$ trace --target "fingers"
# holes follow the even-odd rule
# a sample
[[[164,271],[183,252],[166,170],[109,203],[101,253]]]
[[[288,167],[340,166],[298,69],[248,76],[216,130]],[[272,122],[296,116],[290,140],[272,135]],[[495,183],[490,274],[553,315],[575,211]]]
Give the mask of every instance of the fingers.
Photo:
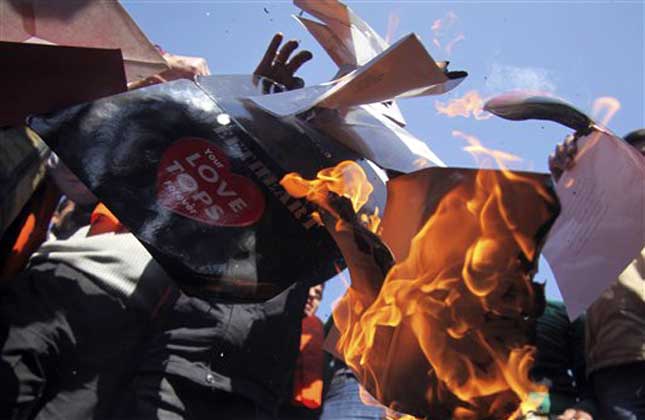
[[[577,151],[577,138],[574,136],[568,136],[564,143],[564,153],[566,157],[565,160],[566,169],[570,169],[573,165]]]
[[[299,43],[295,40],[289,40],[280,50],[278,54],[275,59],[274,64],[279,65],[285,65],[290,56],[298,47]]]
[[[169,68],[158,75],[162,81],[170,81],[180,79],[185,79],[194,80],[196,76],[205,76],[210,75],[210,70],[208,66],[207,60],[201,57],[183,56],[167,53],[163,56]]]
[[[563,142],[557,145],[554,152],[549,157],[548,162],[549,168],[553,176],[557,181],[561,176],[564,171],[572,168],[575,162],[575,158],[577,153],[577,138],[573,135],[568,135]]]
[[[304,88],[305,84],[305,83],[303,79],[298,77],[294,77],[293,80],[292,85],[291,83],[290,89],[300,89]]]
[[[291,57],[294,52],[298,48],[299,44],[297,40],[290,40],[280,47],[283,38],[283,34],[276,34],[273,38],[254,74],[260,76],[267,78],[282,85],[288,90],[300,88],[304,86],[304,80],[294,77],[294,73],[306,62],[312,59],[313,55],[308,51],[302,51]]]
[[[552,175],[556,182],[559,180],[563,172],[563,170],[558,163],[556,156],[553,152],[549,157],[548,159],[548,163],[549,169]]]
[[[300,52],[293,57],[286,66],[287,72],[291,75],[295,74],[298,69],[305,63],[313,58],[313,54],[309,51],[304,50]]]
[[[278,48],[282,42],[284,36],[280,33],[276,33],[272,39],[262,59],[254,72],[255,74],[264,75],[268,74],[270,71],[278,50]]]
[[[207,76],[211,75],[211,72],[207,62],[205,59],[201,58],[199,62],[196,65],[195,72],[196,70],[196,75],[203,76]]]
[[[566,148],[564,144],[563,143],[557,145],[555,151],[555,158],[557,163],[561,169],[565,169],[567,165],[569,158],[566,153]]]

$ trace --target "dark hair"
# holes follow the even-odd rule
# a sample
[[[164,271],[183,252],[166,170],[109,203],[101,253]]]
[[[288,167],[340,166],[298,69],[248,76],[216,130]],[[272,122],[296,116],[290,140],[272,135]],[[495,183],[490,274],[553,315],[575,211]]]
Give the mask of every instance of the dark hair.
[[[625,134],[624,140],[631,145],[633,145],[638,142],[643,141],[645,141],[645,128],[642,128],[631,132],[626,135]]]

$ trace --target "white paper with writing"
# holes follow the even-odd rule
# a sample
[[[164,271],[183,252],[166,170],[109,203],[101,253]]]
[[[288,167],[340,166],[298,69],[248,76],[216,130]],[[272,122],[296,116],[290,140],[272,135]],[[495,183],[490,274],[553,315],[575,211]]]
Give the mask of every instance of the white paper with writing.
[[[578,140],[578,152],[574,166],[563,174],[555,187],[563,209],[551,230],[543,251],[553,271],[571,319],[578,317],[585,310],[611,285],[645,245],[645,158],[626,142],[608,132],[594,130],[591,134]]]

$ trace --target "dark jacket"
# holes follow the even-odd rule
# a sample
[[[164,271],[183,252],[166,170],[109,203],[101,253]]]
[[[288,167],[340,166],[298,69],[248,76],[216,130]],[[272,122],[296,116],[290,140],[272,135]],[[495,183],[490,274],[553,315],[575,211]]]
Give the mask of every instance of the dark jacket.
[[[179,290],[133,236],[109,234],[86,238],[81,233],[67,240],[46,243],[32,259],[30,267],[3,293],[0,305],[0,342],[2,346],[0,365],[0,418],[85,419],[94,418],[213,418],[214,413],[235,418],[256,418],[258,413],[270,418],[281,402],[290,396],[289,384],[300,338],[300,321],[309,285],[294,285],[266,303],[224,303],[213,297],[188,296]]]

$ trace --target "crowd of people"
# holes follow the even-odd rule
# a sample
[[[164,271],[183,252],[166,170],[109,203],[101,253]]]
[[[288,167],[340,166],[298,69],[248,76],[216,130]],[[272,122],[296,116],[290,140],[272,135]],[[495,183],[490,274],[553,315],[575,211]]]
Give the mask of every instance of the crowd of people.
[[[34,191],[14,195],[27,198],[16,202],[21,211],[2,227],[0,326],[0,419],[208,419],[215,418],[250,419],[378,419],[397,415],[364,395],[356,375],[341,360],[323,351],[324,336],[334,322],[332,317],[325,327],[315,314],[323,293],[323,285],[296,284],[263,303],[236,302],[183,289],[172,279],[119,220],[52,154],[32,153],[12,154],[15,180],[42,166],[48,174]],[[645,420],[645,248],[582,318],[570,323],[562,302],[549,302],[537,325],[537,357],[531,373],[533,380],[549,385],[549,392],[533,418]],[[313,56],[307,51],[295,52],[299,43],[290,40],[281,47],[282,35],[275,35],[254,73],[271,79],[292,90],[304,84],[294,73]],[[204,59],[164,54],[170,69],[162,74],[129,85],[132,89],[210,73]],[[548,162],[555,181],[575,163],[576,141],[573,137],[558,146]],[[23,128],[3,128],[0,134],[0,153],[5,153],[9,138],[27,141]],[[623,139],[645,155],[645,129],[628,134]]]

